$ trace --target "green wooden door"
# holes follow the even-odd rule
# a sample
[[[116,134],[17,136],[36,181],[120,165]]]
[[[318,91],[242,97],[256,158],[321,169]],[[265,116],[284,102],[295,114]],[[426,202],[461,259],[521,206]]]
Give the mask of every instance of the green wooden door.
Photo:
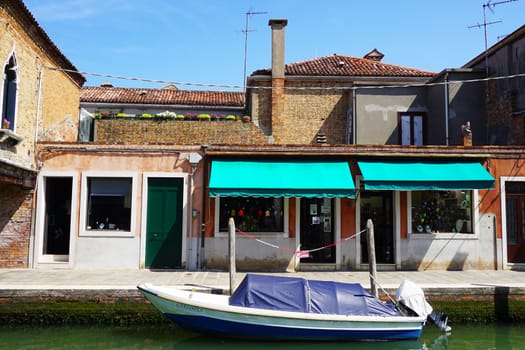
[[[145,262],[146,268],[161,269],[181,268],[182,241],[183,203],[183,179],[177,178],[148,178],[148,185],[147,215],[146,236],[146,253]]]

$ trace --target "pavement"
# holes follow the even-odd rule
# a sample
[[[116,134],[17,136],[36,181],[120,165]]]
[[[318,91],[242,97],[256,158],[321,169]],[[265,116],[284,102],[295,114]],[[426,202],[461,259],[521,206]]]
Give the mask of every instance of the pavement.
[[[229,273],[221,271],[156,270],[126,270],[108,269],[88,270],[66,269],[0,269],[0,292],[60,290],[131,290],[136,291],[136,286],[141,283],[147,283],[170,286],[177,285],[186,285],[205,286],[224,289],[229,289]],[[505,288],[519,294],[525,294],[525,271],[503,270],[468,270],[466,271],[383,271],[377,272],[376,279],[379,288],[390,289],[396,289],[403,280],[408,279],[416,283],[426,291],[440,291],[445,294],[448,289],[452,293],[460,289],[466,291],[472,290],[494,292],[494,288]],[[317,280],[330,280],[351,283],[360,283],[366,288],[370,288],[370,279],[368,271],[320,271],[316,272],[271,273],[275,275],[301,277]],[[245,274],[244,272],[237,272],[234,279],[237,284],[241,282]]]

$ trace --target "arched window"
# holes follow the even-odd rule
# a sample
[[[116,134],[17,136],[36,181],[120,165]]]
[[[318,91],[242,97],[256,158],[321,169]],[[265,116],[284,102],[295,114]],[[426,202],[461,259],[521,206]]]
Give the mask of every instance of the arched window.
[[[13,54],[4,68],[3,80],[2,101],[2,122],[1,126],[5,129],[9,129],[14,131],[15,125],[16,100],[17,92],[17,69],[16,60]]]

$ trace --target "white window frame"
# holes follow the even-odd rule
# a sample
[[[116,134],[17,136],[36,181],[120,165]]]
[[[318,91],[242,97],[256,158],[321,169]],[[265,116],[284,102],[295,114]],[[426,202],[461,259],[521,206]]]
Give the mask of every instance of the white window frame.
[[[136,198],[138,198],[138,173],[134,172],[83,172],[81,180],[81,192],[80,215],[80,221],[79,236],[84,237],[133,237],[136,235],[137,219],[138,215],[136,215]],[[86,229],[87,215],[88,191],[88,178],[131,178],[132,182],[131,196],[130,223],[130,231],[116,230],[90,230]]]
[[[278,237],[289,238],[289,199],[285,197],[283,200],[283,232],[249,232],[250,235],[261,237]],[[220,213],[220,196],[215,197],[215,198],[215,209],[214,213],[215,217],[214,224],[214,233],[215,237],[227,237],[229,232],[219,231]]]
[[[77,227],[78,219],[76,214],[78,210],[78,178],[79,176],[77,172],[59,172],[61,171],[47,172],[43,171],[38,176],[38,187],[37,206],[35,222],[36,229],[34,250],[33,254],[34,260],[34,265],[37,266],[44,264],[57,264],[65,267],[69,267],[73,264],[74,260],[75,247],[77,234]],[[71,215],[70,230],[70,243],[68,256],[47,254],[42,254],[45,226],[45,216],[46,208],[45,199],[46,195],[45,190],[45,178],[65,177],[72,179]]]
[[[472,233],[447,232],[419,233],[415,233],[411,232],[412,228],[412,191],[407,191],[407,235],[408,239],[438,240],[479,240],[479,204],[480,206],[478,190],[468,190],[472,192],[472,215],[471,219],[472,229]]]

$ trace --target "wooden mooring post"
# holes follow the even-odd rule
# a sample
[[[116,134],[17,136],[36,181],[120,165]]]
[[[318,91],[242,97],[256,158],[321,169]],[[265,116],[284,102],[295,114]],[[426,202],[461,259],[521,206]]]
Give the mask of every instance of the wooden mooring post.
[[[368,257],[370,280],[370,284],[371,292],[377,299],[378,295],[378,288],[376,282],[376,259],[375,252],[374,229],[374,225],[371,219],[367,219],[367,237]]]
[[[235,239],[235,227],[234,218],[230,217],[228,224],[228,237],[229,245],[228,249],[229,259],[229,290],[230,296],[233,292],[236,284],[235,280],[236,270],[236,255],[235,248],[236,244]]]

